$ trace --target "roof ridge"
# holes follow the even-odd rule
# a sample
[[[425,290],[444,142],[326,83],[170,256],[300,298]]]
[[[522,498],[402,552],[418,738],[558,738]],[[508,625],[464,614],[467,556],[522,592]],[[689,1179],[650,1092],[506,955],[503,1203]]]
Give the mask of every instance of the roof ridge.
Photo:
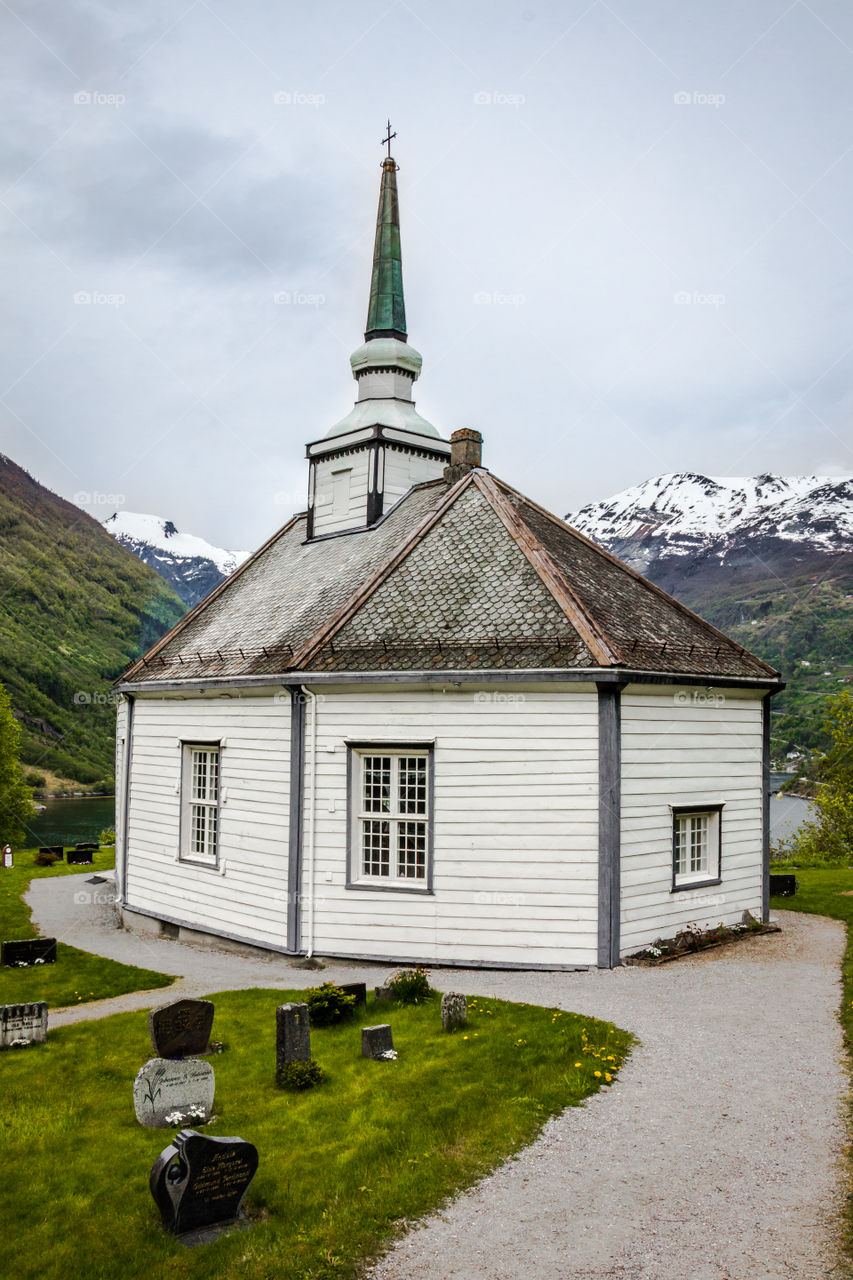
[[[575,594],[563,573],[518,512],[507,509],[506,499],[499,489],[502,483],[485,470],[474,471],[475,482],[513,539],[594,657],[603,666],[621,665],[624,661],[619,651]]]
[[[494,482],[526,503],[563,530],[602,556],[664,600],[680,612],[696,622],[735,649],[763,665],[770,672],[777,677],[781,674],[769,664],[697,613],[645,576],[621,560],[615,555],[533,500],[516,490],[506,482],[493,477]]]
[[[281,537],[301,519],[306,519],[306,513],[302,512],[295,514],[282,526],[260,547],[188,612],[163,636],[142,655],[134,661],[114,683],[118,684],[131,678],[140,666],[144,666],[147,660],[154,657],[204,611],[229,586]]]
[[[402,541],[372,575],[365,580],[349,598],[309,639],[293,657],[292,668],[297,670],[306,666],[363,605],[394,570],[409,555],[472,482],[474,473],[470,471],[451,486],[445,495]]]

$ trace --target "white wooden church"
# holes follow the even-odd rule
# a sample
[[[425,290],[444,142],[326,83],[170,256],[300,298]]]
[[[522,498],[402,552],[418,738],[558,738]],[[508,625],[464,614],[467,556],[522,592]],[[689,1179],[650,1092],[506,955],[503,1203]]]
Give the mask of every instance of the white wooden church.
[[[117,762],[117,882],[125,926],[224,945],[245,944],[291,954],[472,966],[567,968],[617,965],[620,958],[689,924],[739,923],[744,909],[766,918],[768,903],[769,698],[783,685],[776,671],[483,467],[479,432],[460,429],[446,441],[416,410],[411,394],[423,360],[408,342],[402,285],[396,163],[383,160],[366,339],[350,358],[358,397],[347,416],[308,448],[308,505],[126,672],[119,686]]]

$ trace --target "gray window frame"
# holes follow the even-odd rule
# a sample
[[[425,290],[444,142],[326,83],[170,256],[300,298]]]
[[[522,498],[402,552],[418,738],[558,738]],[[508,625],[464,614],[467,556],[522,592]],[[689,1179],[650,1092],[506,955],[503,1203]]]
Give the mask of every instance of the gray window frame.
[[[365,892],[398,893],[419,896],[430,896],[434,894],[434,838],[435,796],[434,741],[347,741],[346,889]],[[386,884],[365,880],[353,874],[355,867],[360,864],[360,848],[355,846],[356,827],[355,820],[355,808],[359,790],[360,757],[365,754],[384,753],[402,754],[415,753],[427,756],[427,839],[425,880],[420,882]]]
[[[179,797],[180,809],[178,862],[192,867],[220,873],[221,824],[223,781],[223,745],[221,739],[211,740],[188,739],[180,741],[180,788]],[[184,852],[189,848],[191,828],[190,814],[192,805],[191,792],[192,777],[191,752],[195,749],[209,750],[216,749],[218,756],[215,861],[203,861]]]
[[[671,893],[687,892],[696,889],[722,884],[722,851],[723,803],[714,803],[688,806],[671,806],[672,829],[671,850]],[[677,827],[679,818],[703,814],[715,815],[717,819],[716,875],[702,880],[691,881],[687,883],[677,883],[676,869],[677,845]],[[713,851],[709,849],[711,856]]]

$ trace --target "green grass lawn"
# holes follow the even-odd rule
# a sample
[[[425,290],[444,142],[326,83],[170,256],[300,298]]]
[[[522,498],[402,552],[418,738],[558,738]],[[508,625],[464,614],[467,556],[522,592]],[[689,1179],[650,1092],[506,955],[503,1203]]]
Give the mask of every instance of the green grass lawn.
[[[175,978],[150,970],[126,965],[87,953],[58,941],[56,964],[34,966],[24,969],[0,967],[0,1005],[45,1000],[52,1009],[135,991],[171,985]],[[32,879],[84,873],[95,874],[114,866],[114,849],[95,851],[92,867],[68,866],[64,861],[49,868],[36,867],[34,863],[35,849],[16,853],[14,868],[0,870],[0,940],[35,938],[38,933],[31,923],[29,908],[22,899]],[[86,886],[94,891],[99,886]]]
[[[420,1217],[533,1139],[547,1118],[606,1086],[627,1053],[632,1037],[609,1024],[545,1008],[472,998],[465,1032],[442,1033],[437,997],[422,1006],[371,1005],[344,1026],[312,1030],[312,1052],[328,1074],[323,1084],[302,1094],[288,1093],[275,1088],[275,1007],[302,992],[255,990],[215,994],[214,1038],[225,1042],[225,1052],[210,1059],[216,1075],[215,1119],[204,1132],[244,1138],[257,1146],[261,1163],[245,1204],[255,1226],[190,1251],[164,1232],[147,1182],[151,1167],[174,1131],[145,1129],[135,1121],[131,1088],[137,1070],[151,1055],[146,1013],[129,1013],[50,1032],[47,1044],[1,1054],[3,1168],[4,1266],[15,1278],[129,1280],[135,1277],[276,1280],[353,1276],[360,1263],[397,1233],[404,1221]],[[360,1026],[390,1021],[398,1060],[376,1063],[360,1057]]]

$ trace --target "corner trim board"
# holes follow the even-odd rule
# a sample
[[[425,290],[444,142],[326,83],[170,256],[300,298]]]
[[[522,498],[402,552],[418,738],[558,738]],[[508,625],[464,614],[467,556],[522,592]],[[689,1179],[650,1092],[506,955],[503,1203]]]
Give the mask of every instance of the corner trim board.
[[[771,705],[772,692],[767,692],[762,700],[762,922],[767,923],[770,917],[770,790]]]
[[[305,757],[305,716],[306,696],[303,689],[291,688],[290,715],[289,828],[288,843],[287,950],[294,952],[298,950],[301,936],[301,898]]]
[[[621,878],[621,700],[622,684],[598,683],[599,744],[599,825],[598,848],[599,886],[598,922],[598,963],[600,968],[613,968],[620,964]]]

